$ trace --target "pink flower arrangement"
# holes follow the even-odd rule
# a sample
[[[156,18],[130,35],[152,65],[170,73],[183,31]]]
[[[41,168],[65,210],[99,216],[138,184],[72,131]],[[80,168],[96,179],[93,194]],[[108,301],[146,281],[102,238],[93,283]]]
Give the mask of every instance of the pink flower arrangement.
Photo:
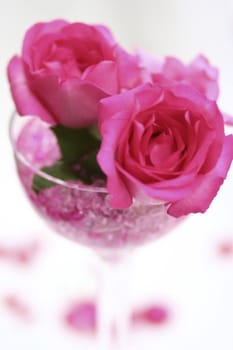
[[[107,189],[110,195],[110,205],[115,208],[129,208],[135,199],[164,202],[170,215],[177,217],[191,213],[205,212],[214,198],[227,175],[233,158],[233,135],[226,136],[224,132],[224,120],[216,102],[219,93],[217,69],[211,66],[205,56],[199,56],[187,66],[175,57],[167,57],[160,60],[141,52],[130,54],[119,45],[105,26],[80,23],[70,23],[60,20],[46,23],[39,23],[30,28],[25,35],[21,56],[15,56],[9,61],[8,74],[13,98],[19,114],[36,116],[49,123],[57,136],[64,162],[73,168],[75,163],[85,167],[83,159],[94,155],[95,174],[105,178]],[[86,143],[82,154],[77,153],[80,142]],[[64,147],[64,139],[72,141],[68,151]]]
[[[34,115],[51,124],[59,124],[74,128],[79,127],[85,127],[95,122],[98,117],[98,103],[102,98],[120,93],[124,89],[134,88],[140,81],[140,71],[137,58],[129,54],[119,46],[108,29],[101,25],[89,25],[82,23],[69,23],[63,20],[57,20],[47,23],[37,23],[28,30],[24,39],[21,57],[16,56],[11,59],[8,68],[8,74],[11,85],[12,93],[19,115]]]

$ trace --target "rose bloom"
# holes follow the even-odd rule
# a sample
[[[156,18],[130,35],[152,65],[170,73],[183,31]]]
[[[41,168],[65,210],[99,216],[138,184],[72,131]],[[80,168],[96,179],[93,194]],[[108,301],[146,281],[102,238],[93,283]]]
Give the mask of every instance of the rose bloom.
[[[34,115],[51,124],[60,124],[70,127],[85,127],[95,122],[97,118],[98,103],[101,98],[112,95],[133,87],[139,83],[140,70],[135,56],[130,55],[118,45],[107,28],[101,25],[89,25],[82,23],[69,23],[63,20],[57,20],[46,23],[37,23],[27,31],[24,39],[21,57],[14,56],[8,64],[8,75],[15,104],[20,115]]]
[[[211,66],[207,58],[202,55],[198,55],[195,59],[188,64],[185,64],[177,58],[170,56],[160,59],[152,56],[141,51],[138,51],[138,56],[141,66],[143,69],[144,82],[148,82],[148,81],[156,83],[157,81],[157,74],[161,74],[172,82],[177,83],[177,82],[189,84],[210,99],[215,100],[217,99],[219,94],[218,77],[218,71],[215,67]]]
[[[189,85],[178,83],[171,83],[162,77],[159,84],[146,84],[125,93],[104,99],[101,102],[99,126],[102,137],[102,142],[98,157],[98,161],[107,178],[107,188],[110,194],[110,205],[115,208],[126,208],[130,206],[134,198],[141,200],[147,198],[162,201],[166,204],[170,215],[177,217],[191,213],[204,212],[209,206],[226,176],[233,157],[233,135],[225,136],[222,116],[215,102],[207,98]]]

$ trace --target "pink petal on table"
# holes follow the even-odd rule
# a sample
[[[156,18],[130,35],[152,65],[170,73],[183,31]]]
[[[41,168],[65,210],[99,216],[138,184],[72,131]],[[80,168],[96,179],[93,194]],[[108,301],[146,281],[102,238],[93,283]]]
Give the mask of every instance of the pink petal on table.
[[[76,331],[83,332],[89,332],[94,333],[96,330],[96,310],[95,303],[91,301],[83,301],[81,302],[72,304],[65,316],[65,322],[67,326]]]
[[[166,307],[159,305],[150,305],[145,308],[138,310],[133,313],[132,319],[135,324],[140,324],[157,325],[161,325],[165,323],[169,320],[170,316],[170,312]]]
[[[13,314],[23,321],[30,322],[32,321],[32,313],[30,308],[25,301],[20,298],[16,295],[11,294],[9,295],[8,295],[3,299],[3,303],[5,307],[6,308]]]
[[[29,265],[34,259],[38,252],[40,248],[40,246],[39,242],[35,241],[34,241],[22,246],[13,246],[9,247],[1,245],[0,246],[0,259],[8,261],[12,263],[18,264],[21,265]]]
[[[224,258],[233,257],[233,239],[227,239],[229,240],[224,240],[218,243],[217,247],[217,251],[220,256]]]
[[[94,301],[81,301],[73,304],[65,315],[65,324],[70,328],[78,332],[85,332],[92,333],[96,332],[97,323],[96,316],[96,306]],[[162,305],[156,305],[152,304],[145,307],[141,307],[141,308],[133,312],[131,316],[131,323],[135,325],[148,325],[155,326],[164,324],[168,321],[170,317],[170,313],[169,309]]]

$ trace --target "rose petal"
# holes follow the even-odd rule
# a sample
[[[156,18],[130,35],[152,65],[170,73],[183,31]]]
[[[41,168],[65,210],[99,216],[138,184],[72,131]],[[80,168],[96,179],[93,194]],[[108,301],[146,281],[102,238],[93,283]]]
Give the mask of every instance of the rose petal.
[[[191,193],[195,187],[196,175],[194,174],[182,175],[176,179],[159,181],[157,182],[143,183],[137,178],[129,172],[124,169],[121,165],[117,163],[117,168],[119,173],[123,175],[125,179],[131,182],[133,188],[141,188],[149,196],[156,199],[160,199],[166,201],[176,201],[182,199]],[[134,193],[131,191],[133,197]]]
[[[131,91],[128,91],[123,94],[119,95],[115,95],[101,100],[99,106],[99,121],[100,131],[105,122],[110,119],[116,114],[120,113],[124,111],[127,112],[121,117],[128,120],[130,115],[132,114],[135,107],[135,98]]]
[[[99,88],[90,83],[76,79],[70,79],[60,83],[56,77],[52,76],[45,76],[33,81],[33,89],[43,102],[47,105],[49,110],[53,111],[54,119],[56,123],[60,123],[68,127],[85,127],[96,121],[98,110],[98,103],[100,99],[106,96]]]
[[[217,99],[219,94],[218,77],[218,70],[210,65],[208,59],[202,55],[199,55],[191,63],[189,67],[190,72],[192,79],[191,78],[191,83],[197,87],[199,91],[204,93],[208,98],[212,100],[216,100]]]
[[[95,26],[96,30],[100,33],[104,40],[105,41],[101,41],[101,44],[105,42],[106,42],[112,47],[113,47],[117,44],[116,41],[113,36],[110,30],[106,26],[102,25],[97,25]],[[105,48],[104,46],[103,49]]]
[[[141,70],[137,56],[130,55],[119,46],[118,45],[115,49],[116,61],[118,72],[119,85],[120,85],[122,90],[132,88],[142,83],[141,76]]]
[[[157,105],[163,101],[164,101],[165,96],[164,94],[164,90],[158,85],[153,85],[153,89],[152,90],[152,85],[148,83],[139,87],[138,89],[134,90],[134,92],[136,99],[136,110],[140,111],[147,110],[145,109],[151,110]]]
[[[188,65],[183,64],[181,61],[173,57],[166,57],[164,64],[161,70],[162,74],[173,83],[178,82],[186,83],[196,89],[202,94],[208,98],[212,100],[216,100],[218,96],[219,92],[218,83],[218,70],[214,67],[210,66],[208,61],[203,55],[199,55]]]
[[[168,210],[169,214],[175,217],[179,217],[190,213],[205,212],[208,208],[212,201],[216,195],[226,176],[232,161],[233,157],[233,134],[225,137],[224,143],[221,155],[217,164],[215,168],[210,172],[205,175],[199,177],[200,182],[196,188],[191,195],[186,198],[175,203],[172,203]]]
[[[28,63],[28,65],[31,61],[31,57],[30,55],[32,43],[34,43],[41,37],[47,34],[55,33],[58,32],[64,27],[69,24],[67,21],[63,20],[53,20],[55,21],[45,22],[41,22],[37,23],[30,28],[26,33],[23,43],[22,56],[24,61]]]
[[[8,67],[8,78],[10,82],[11,87],[11,91],[15,102],[18,113],[22,115],[40,116],[42,120],[47,121],[50,125],[55,123],[53,116],[47,110],[44,105],[40,103],[40,101],[33,93],[28,85],[27,78],[26,80],[24,66],[22,60],[15,55],[10,61]]]
[[[103,90],[106,94],[107,95],[111,95],[116,94],[119,90],[119,88],[117,76],[117,67],[115,62],[107,61],[103,61],[99,63],[99,64],[88,67],[84,72],[81,79],[89,82],[92,83],[99,88]],[[108,78],[103,79],[104,76]]]
[[[137,49],[136,52],[137,57],[138,57],[140,64],[141,69],[142,67],[142,78],[143,82],[152,82],[152,74],[161,72],[161,70],[164,60],[162,59],[157,58],[152,55],[145,52],[140,49]]]
[[[117,208],[128,208],[132,203],[132,199],[124,183],[116,169],[115,162],[114,152],[111,150],[115,149],[116,145],[124,127],[124,119],[121,113],[118,113],[115,117],[111,122],[105,121],[101,131],[105,136],[102,141],[100,149],[97,156],[97,160],[100,166],[103,171],[107,176],[107,188],[110,195],[110,203],[112,207]]]

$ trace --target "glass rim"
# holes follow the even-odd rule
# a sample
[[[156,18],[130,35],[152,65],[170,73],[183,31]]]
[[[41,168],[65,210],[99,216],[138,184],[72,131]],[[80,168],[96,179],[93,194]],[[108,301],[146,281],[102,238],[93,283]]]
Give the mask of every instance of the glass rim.
[[[11,144],[15,157],[37,175],[57,185],[63,186],[63,187],[75,189],[81,191],[86,191],[100,193],[108,193],[107,188],[105,187],[90,185],[83,184],[71,182],[67,182],[63,180],[48,174],[39,169],[36,169],[34,165],[29,161],[28,161],[22,153],[18,150],[17,151],[16,145],[17,137],[14,136],[14,132],[15,124],[21,117],[14,109],[10,117],[9,128],[9,136]],[[38,117],[29,115],[21,118],[34,118],[40,119]]]

